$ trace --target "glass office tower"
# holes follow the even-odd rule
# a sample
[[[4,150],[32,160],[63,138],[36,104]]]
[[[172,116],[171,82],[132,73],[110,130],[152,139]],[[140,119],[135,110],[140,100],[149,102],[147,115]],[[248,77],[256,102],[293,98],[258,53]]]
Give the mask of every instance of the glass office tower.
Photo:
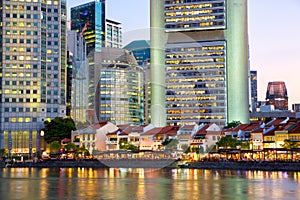
[[[94,0],[94,1],[87,3],[71,8],[71,30],[75,30],[77,32],[82,35],[86,42],[87,47],[87,51],[86,51],[89,64],[88,73],[88,78],[89,82],[88,86],[89,88],[88,95],[89,115],[97,121],[94,114],[95,96],[95,91],[96,87],[95,76],[96,71],[95,70],[95,52],[101,52],[101,48],[105,46],[105,25],[106,21],[105,16],[105,0]]]
[[[4,148],[9,150],[9,153],[16,154],[30,154],[39,151],[39,134],[44,125],[44,121],[57,117],[65,117],[66,113],[66,37],[66,1],[51,0],[45,1],[34,0],[18,1],[2,0],[0,6],[1,18],[0,55],[1,60],[0,69],[1,87],[0,94],[1,98],[0,107],[1,118],[0,127],[0,149]]]
[[[222,125],[235,120],[245,123],[249,121],[248,76],[248,51],[247,18],[247,0],[233,0],[229,1],[223,0],[165,0],[163,6],[159,0],[151,0],[151,48],[152,52],[151,57],[151,69],[157,73],[163,72],[162,67],[164,64],[166,76],[157,80],[159,78],[154,78],[152,82],[155,85],[162,85],[161,80],[165,79],[165,99],[162,98],[162,90],[152,90],[152,98],[157,105],[156,95],[161,99],[160,107],[164,106],[164,100],[166,103],[166,123],[171,124],[210,123],[215,123]],[[164,58],[155,60],[152,56],[160,57],[162,48],[164,51]],[[152,120],[157,121],[153,118],[160,118],[162,114],[155,116],[155,110],[152,112]],[[162,41],[162,28],[165,32],[165,41]],[[158,41],[165,42],[163,47]]]
[[[103,48],[101,53],[96,53],[95,66],[97,66],[97,87],[95,97],[95,113],[98,120],[108,120],[117,125],[126,124],[144,124],[144,69],[138,65],[132,53],[124,49],[112,48]]]
[[[71,30],[74,30],[84,36],[87,44],[87,55],[94,51],[99,52],[101,51],[101,47],[105,46],[105,0],[94,0],[94,1],[71,8]]]
[[[285,82],[280,81],[277,81],[273,82],[269,82],[267,87],[266,98],[266,104],[269,105],[273,105],[276,110],[288,110],[288,100],[287,89],[285,83]]]

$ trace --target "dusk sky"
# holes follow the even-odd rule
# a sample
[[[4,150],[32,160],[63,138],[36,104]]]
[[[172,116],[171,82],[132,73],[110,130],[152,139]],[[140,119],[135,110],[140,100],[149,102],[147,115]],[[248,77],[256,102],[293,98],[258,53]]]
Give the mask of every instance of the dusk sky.
[[[267,85],[269,81],[284,81],[287,87],[289,99],[289,108],[292,103],[300,103],[300,93],[299,91],[300,81],[298,68],[300,68],[300,39],[299,35],[300,29],[300,0],[248,0],[248,9],[250,60],[250,70],[258,70],[258,100],[265,100]],[[122,23],[124,38],[124,45],[133,40],[140,39],[149,39],[149,28],[150,20],[149,18],[150,0],[106,0],[107,8],[107,17]],[[72,7],[83,3],[90,2],[90,0],[68,0],[68,6]]]

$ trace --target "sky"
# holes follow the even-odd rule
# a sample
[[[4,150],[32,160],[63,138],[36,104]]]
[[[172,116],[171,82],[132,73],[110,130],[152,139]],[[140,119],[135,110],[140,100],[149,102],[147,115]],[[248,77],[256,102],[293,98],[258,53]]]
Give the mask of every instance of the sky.
[[[300,33],[300,0],[248,0],[248,16],[250,67],[251,70],[257,70],[258,76],[258,100],[265,100],[267,87],[268,82],[275,81],[284,81],[287,88],[289,99],[289,109],[293,103],[300,103]],[[121,22],[123,30],[124,45],[128,44],[130,41],[140,39],[149,39],[150,9],[150,0],[106,0],[106,14],[107,18]],[[88,2],[92,0],[68,0],[68,6],[71,7]]]

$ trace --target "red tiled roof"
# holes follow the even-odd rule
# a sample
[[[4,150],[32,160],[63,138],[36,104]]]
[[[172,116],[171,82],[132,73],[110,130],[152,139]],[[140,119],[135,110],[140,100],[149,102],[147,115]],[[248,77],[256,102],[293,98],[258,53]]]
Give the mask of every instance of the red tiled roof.
[[[296,126],[295,126],[288,132],[291,133],[300,133],[300,123],[297,123]]]
[[[267,124],[267,126],[270,126],[268,127],[275,125],[273,126],[280,125],[280,123],[284,121],[286,119],[278,119],[274,120],[274,121]]]
[[[277,129],[274,129],[264,134],[264,136],[274,136],[275,134],[275,130]]]
[[[183,126],[179,129],[186,130],[193,130],[195,126],[196,125],[185,125]]]
[[[160,133],[163,128],[164,127],[159,127],[161,128],[154,128],[150,130],[143,133],[142,136],[147,135],[155,135],[159,133]]]
[[[263,128],[259,128],[259,129],[253,131],[250,133],[263,133],[264,129]]]
[[[109,136],[113,135],[117,135],[118,130],[115,130],[117,131],[107,133],[106,135],[110,135]]]
[[[196,135],[201,135],[206,134],[206,130],[210,125],[209,124],[205,124],[200,130],[199,129],[195,135],[198,136]]]

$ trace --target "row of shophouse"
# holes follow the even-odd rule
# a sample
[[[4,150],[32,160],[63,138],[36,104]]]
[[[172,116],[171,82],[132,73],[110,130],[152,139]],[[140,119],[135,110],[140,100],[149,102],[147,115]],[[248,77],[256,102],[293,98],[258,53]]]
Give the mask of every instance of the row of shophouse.
[[[283,148],[284,141],[288,140],[296,142],[300,142],[300,121],[297,119],[290,119],[275,119],[267,123],[260,121],[255,121],[248,124],[241,124],[234,128],[223,129],[215,124],[200,124],[176,126],[155,127],[151,124],[147,125],[122,125],[118,126],[108,121],[102,121],[79,130],[73,131],[71,141],[78,146],[83,146],[89,150],[91,154],[96,151],[109,151],[120,150],[122,145],[128,144],[136,146],[140,150],[149,150],[156,151],[163,150],[167,148],[180,151],[185,151],[188,147],[200,149],[204,152],[208,153],[222,137],[227,136],[233,137],[240,141],[250,143],[248,150],[259,151],[265,149],[274,149]],[[176,141],[175,145],[171,142],[166,145],[165,141]]]

